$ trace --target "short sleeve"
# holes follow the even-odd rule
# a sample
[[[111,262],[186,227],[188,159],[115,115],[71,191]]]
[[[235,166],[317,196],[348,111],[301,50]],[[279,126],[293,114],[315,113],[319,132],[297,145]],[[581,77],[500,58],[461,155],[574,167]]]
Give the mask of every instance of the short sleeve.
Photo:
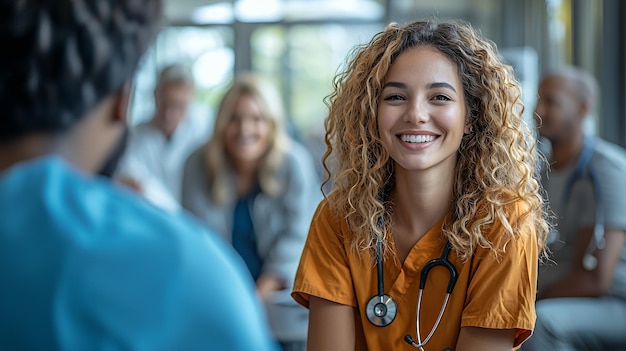
[[[348,233],[347,228],[341,224],[330,210],[326,200],[323,200],[316,210],[301,258],[295,280],[292,296],[298,303],[308,308],[310,296],[314,296],[345,305],[356,306],[357,304],[348,257],[346,250],[344,233]]]
[[[537,239],[534,231],[530,228],[522,228],[518,236],[507,244],[504,252],[496,256],[491,250],[481,248],[477,250],[472,260],[471,276],[468,288],[465,307],[462,316],[462,327],[470,326],[494,329],[516,329],[514,346],[518,346],[531,335],[536,318],[535,309],[538,262],[538,252]]]
[[[624,208],[626,208],[626,183],[623,181],[626,176],[626,162],[621,158],[610,159],[604,158],[597,161],[598,165],[594,167],[597,169],[596,174],[598,178],[598,186],[600,186],[603,210],[605,208],[605,226],[608,228],[626,230],[626,216],[624,216]],[[592,206],[595,203],[591,202]],[[589,212],[594,214],[594,211]]]

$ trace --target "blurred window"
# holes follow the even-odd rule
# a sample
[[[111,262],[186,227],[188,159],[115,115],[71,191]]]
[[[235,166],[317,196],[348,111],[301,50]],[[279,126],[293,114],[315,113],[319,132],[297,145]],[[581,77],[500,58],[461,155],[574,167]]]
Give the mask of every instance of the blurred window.
[[[470,22],[475,28],[479,29],[484,36],[496,42],[501,42],[502,38],[502,27],[504,19],[502,18],[503,8],[507,2],[499,0],[435,0],[392,0],[390,3],[390,12],[389,16],[391,20],[399,23],[403,23],[421,19],[455,20],[460,19]]]
[[[332,81],[339,69],[346,61],[346,57],[355,46],[366,43],[377,32],[381,30],[382,24],[329,24],[320,24],[284,26],[275,25],[260,27],[253,34],[251,38],[252,70],[272,78],[282,90],[287,113],[298,137],[305,139],[311,131],[316,132],[321,131],[323,121],[327,114],[327,108],[323,99],[332,92]]]
[[[153,106],[152,94],[157,68],[178,60],[192,65],[198,84],[197,108],[207,115],[214,115],[220,97],[237,71],[257,71],[272,80],[282,92],[288,117],[297,134],[305,138],[312,131],[318,131],[328,111],[323,99],[332,91],[332,80],[354,47],[367,42],[389,22],[404,23],[421,19],[461,19],[469,22],[485,36],[495,42],[515,68],[526,92],[527,110],[532,111],[537,76],[543,68],[562,63],[573,63],[598,74],[602,39],[602,2],[590,2],[583,0],[529,0],[505,2],[498,0],[221,0],[165,0],[165,10],[170,26],[161,33],[155,46],[146,57],[136,80],[136,90],[131,119],[134,124],[151,116]],[[531,53],[521,61],[518,52]]]

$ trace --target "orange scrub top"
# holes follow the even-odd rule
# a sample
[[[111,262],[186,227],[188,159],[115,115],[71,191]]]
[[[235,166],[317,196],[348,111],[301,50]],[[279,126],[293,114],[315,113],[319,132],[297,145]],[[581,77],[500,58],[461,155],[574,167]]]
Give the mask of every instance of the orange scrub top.
[[[423,236],[411,250],[402,266],[397,258],[384,261],[384,293],[392,296],[398,304],[397,316],[389,326],[378,327],[370,323],[366,317],[365,308],[371,297],[377,294],[377,272],[374,260],[364,255],[360,256],[349,247],[352,235],[346,220],[341,216],[332,213],[324,199],[316,211],[301,259],[292,294],[293,298],[303,306],[308,307],[310,295],[338,303],[355,307],[357,330],[356,350],[385,351],[416,350],[403,340],[406,334],[411,335],[416,342],[416,311],[421,269],[429,260],[440,257],[446,243],[441,230],[443,219]],[[491,250],[478,247],[471,258],[464,262],[451,250],[448,258],[457,270],[458,278],[440,324],[432,338],[424,348],[429,351],[439,351],[446,348],[455,349],[461,327],[469,326],[496,329],[516,329],[514,345],[517,346],[530,336],[535,322],[535,305],[538,259],[537,239],[533,228],[522,228],[517,238],[507,244],[505,252],[496,257]],[[434,324],[442,306],[449,280],[448,269],[437,265],[429,272],[422,298],[420,328],[423,342]],[[486,236],[493,243],[498,237],[502,226],[495,224]],[[519,206],[512,205],[513,217],[519,217]]]

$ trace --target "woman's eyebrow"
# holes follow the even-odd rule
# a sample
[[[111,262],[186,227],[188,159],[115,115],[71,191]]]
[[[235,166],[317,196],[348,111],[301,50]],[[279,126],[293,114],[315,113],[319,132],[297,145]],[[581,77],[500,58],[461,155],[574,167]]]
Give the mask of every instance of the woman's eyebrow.
[[[433,82],[435,83],[431,83],[427,84],[427,88],[431,89],[436,88],[444,88],[449,89],[456,93],[456,89],[450,84],[445,82]]]
[[[390,87],[394,87],[404,89],[408,88],[407,87],[407,85],[405,83],[399,82],[391,81],[384,84],[383,88]]]
[[[456,93],[456,89],[450,84],[446,82],[434,82],[426,85],[426,88],[429,89],[439,88],[443,88],[451,90]],[[388,81],[390,82],[385,83],[383,87],[383,89],[389,87],[393,87],[403,89],[407,89],[407,85],[405,83],[393,81]]]

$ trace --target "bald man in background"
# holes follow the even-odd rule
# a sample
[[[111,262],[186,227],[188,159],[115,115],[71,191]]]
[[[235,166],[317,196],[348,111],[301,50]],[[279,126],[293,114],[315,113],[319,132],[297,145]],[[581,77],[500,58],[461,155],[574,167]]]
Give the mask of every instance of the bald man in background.
[[[549,204],[555,215],[554,227],[549,240],[553,262],[547,262],[539,270],[537,313],[537,324],[533,335],[523,346],[523,351],[626,350],[626,151],[622,148],[585,132],[585,121],[593,111],[598,96],[598,84],[593,76],[579,68],[566,66],[544,74],[539,87],[539,98],[535,111],[539,134],[548,141],[551,149],[547,157],[550,165],[542,171],[542,182]]]

